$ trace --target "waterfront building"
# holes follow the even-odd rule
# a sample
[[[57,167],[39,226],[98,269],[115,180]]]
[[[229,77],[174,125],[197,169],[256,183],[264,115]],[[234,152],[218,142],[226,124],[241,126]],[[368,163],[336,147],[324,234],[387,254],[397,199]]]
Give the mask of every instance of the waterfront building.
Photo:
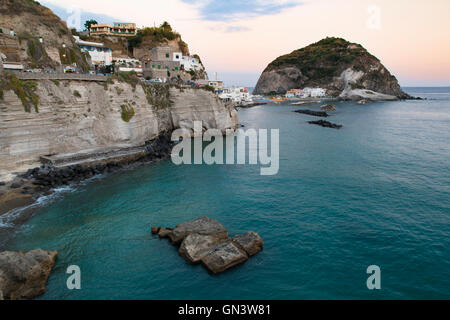
[[[292,98],[301,96],[303,92],[303,90],[301,89],[292,89],[287,91],[285,96],[288,98]]]
[[[230,88],[223,88],[221,93],[219,94],[219,98],[225,101],[231,101],[237,104],[246,104],[253,103],[253,97],[249,92],[248,88],[240,87],[234,87]]]
[[[136,35],[137,31],[137,28],[135,23],[114,22],[114,25],[104,24],[97,24],[91,25],[90,30],[90,34],[94,36],[106,35],[107,36],[121,36],[128,37]]]

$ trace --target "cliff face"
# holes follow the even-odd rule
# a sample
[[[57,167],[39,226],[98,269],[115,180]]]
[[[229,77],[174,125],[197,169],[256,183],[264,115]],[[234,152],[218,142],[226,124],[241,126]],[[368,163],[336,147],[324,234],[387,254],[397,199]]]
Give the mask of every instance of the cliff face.
[[[36,81],[35,95],[39,96],[39,105],[38,112],[32,108],[29,112],[25,112],[23,103],[12,90],[3,90],[3,99],[0,99],[0,181],[10,178],[9,173],[37,166],[40,156],[69,152],[75,152],[92,148],[118,146],[139,146],[161,133],[179,128],[193,128],[193,121],[197,120],[202,121],[205,128],[217,128],[223,130],[237,127],[237,113],[233,107],[222,102],[213,94],[204,90],[169,88],[164,86],[142,87],[139,83],[135,89],[128,83],[117,81],[113,84],[75,81],[53,82],[49,80]]]
[[[382,99],[408,98],[409,96],[402,91],[396,78],[382,65],[380,61],[360,45],[338,38],[326,38],[316,43],[278,58],[268,65],[261,76],[254,91],[255,94],[285,93],[288,89],[301,88],[324,88],[328,95],[345,99],[356,99],[367,96]]]

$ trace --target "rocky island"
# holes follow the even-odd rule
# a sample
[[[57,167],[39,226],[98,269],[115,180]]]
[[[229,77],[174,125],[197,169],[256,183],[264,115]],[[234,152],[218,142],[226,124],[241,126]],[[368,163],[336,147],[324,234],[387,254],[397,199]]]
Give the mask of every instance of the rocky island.
[[[380,61],[359,44],[349,42],[340,38],[328,38],[288,54],[279,57],[269,64],[261,75],[255,88],[254,94],[266,95],[273,94],[284,94],[288,89],[301,88],[322,89],[327,96],[343,100],[354,100],[358,101],[364,99],[372,101],[381,100],[395,100],[412,98],[402,90],[397,80]]]

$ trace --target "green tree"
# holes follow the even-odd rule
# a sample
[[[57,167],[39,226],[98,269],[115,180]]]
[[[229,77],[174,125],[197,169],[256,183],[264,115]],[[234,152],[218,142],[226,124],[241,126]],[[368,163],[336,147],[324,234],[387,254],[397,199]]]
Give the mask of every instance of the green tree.
[[[166,21],[165,21],[161,24],[160,28],[161,28],[166,32],[171,32],[172,30],[172,28],[170,24]]]
[[[97,24],[99,23],[95,20],[92,19],[88,20],[87,20],[84,25],[85,26],[85,30],[88,30],[89,32],[91,25]]]

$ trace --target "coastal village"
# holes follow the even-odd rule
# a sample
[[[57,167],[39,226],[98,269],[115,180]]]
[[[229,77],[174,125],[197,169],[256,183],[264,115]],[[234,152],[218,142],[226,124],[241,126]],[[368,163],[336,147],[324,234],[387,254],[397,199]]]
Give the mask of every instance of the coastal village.
[[[77,32],[73,36],[73,40],[83,53],[88,57],[90,70],[83,70],[76,62],[68,63],[62,63],[57,70],[51,69],[30,68],[20,61],[19,54],[13,54],[20,49],[16,43],[20,37],[12,30],[0,26],[0,65],[1,71],[20,73],[43,73],[54,74],[58,73],[71,74],[83,74],[95,76],[108,76],[123,72],[131,72],[136,74],[142,81],[151,83],[172,84],[203,88],[213,91],[221,100],[233,102],[237,105],[245,105],[254,104],[255,102],[248,88],[240,87],[225,88],[223,81],[218,79],[217,74],[214,79],[209,79],[204,67],[198,55],[186,55],[169,45],[153,47],[146,52],[143,58],[138,59],[129,54],[124,54],[108,46],[103,40],[107,39],[110,44],[120,40],[127,44],[127,40],[137,35],[139,30],[135,23],[115,22],[111,25],[107,24],[92,24],[89,29],[82,32]],[[43,36],[38,40],[42,45],[46,40]],[[62,44],[62,50],[66,49],[66,45]],[[65,52],[60,59],[66,58]]]
[[[198,55],[186,55],[169,45],[152,47],[140,60],[129,54],[125,54],[108,46],[103,40],[107,39],[109,43],[124,41],[127,45],[127,40],[137,35],[139,30],[135,23],[123,22],[115,22],[111,25],[107,24],[91,24],[89,29],[73,35],[73,40],[83,53],[87,55],[89,62],[90,70],[84,71],[76,62],[68,63],[62,63],[57,70],[51,69],[29,68],[21,62],[18,54],[13,54],[20,49],[16,43],[19,37],[14,31],[0,26],[0,69],[6,71],[24,73],[47,73],[84,74],[100,76],[110,76],[115,73],[130,72],[134,73],[143,81],[151,83],[176,84],[202,88],[207,88],[215,93],[222,100],[231,102],[238,106],[246,107],[269,103],[282,103],[295,102],[302,98],[324,97],[324,90],[310,89],[289,89],[285,95],[276,95],[266,98],[262,96],[252,94],[248,87],[226,87],[216,74],[214,79],[209,79],[204,67]],[[44,43],[47,39],[40,37],[39,42]],[[61,59],[67,58],[65,52]],[[66,48],[66,44],[62,44],[62,49]]]

